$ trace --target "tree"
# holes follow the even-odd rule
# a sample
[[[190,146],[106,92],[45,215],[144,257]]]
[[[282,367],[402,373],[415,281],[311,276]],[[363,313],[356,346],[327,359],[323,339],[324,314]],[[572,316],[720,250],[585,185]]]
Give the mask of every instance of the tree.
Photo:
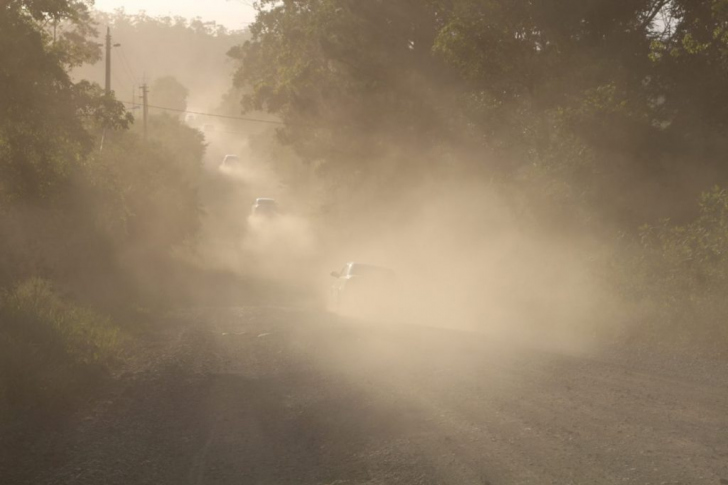
[[[69,280],[87,272],[102,271],[109,275],[114,268],[116,256],[136,244],[143,245],[146,253],[160,257],[194,233],[198,220],[196,179],[204,150],[201,134],[165,117],[150,131],[150,143],[142,143],[140,134],[128,132],[133,118],[113,97],[106,96],[100,87],[87,81],[73,82],[67,72],[80,62],[98,60],[98,46],[93,41],[93,28],[85,2],[68,0],[18,1],[2,5],[0,19],[0,287],[26,277],[39,275]],[[47,27],[54,23],[64,28],[53,31]]]
[[[180,83],[177,79],[172,76],[165,76],[156,79],[151,85],[150,94],[150,104],[183,112],[187,109],[187,100],[189,93],[188,89]]]
[[[225,54],[231,47],[244,41],[247,34],[242,31],[228,31],[220,25],[195,19],[190,20],[179,17],[152,17],[145,14],[130,14],[121,9],[111,13],[92,11],[92,19],[99,25],[110,26],[114,41],[121,44],[121,48],[113,56],[115,75],[111,81],[118,98],[132,102],[132,93],[138,93],[138,87],[143,81],[141,76],[147,74],[151,80],[164,76],[173,76],[192,93],[221,93],[228,89],[232,66],[226,62]],[[72,71],[74,79],[85,79],[103,85],[105,74],[103,63],[81,65]],[[209,106],[198,107],[207,111]],[[95,42],[103,42],[103,38],[98,38]]]
[[[110,99],[103,99],[99,90],[86,82],[72,83],[67,70],[78,63],[99,59],[98,46],[94,46],[83,36],[92,30],[85,2],[69,0],[33,1],[14,0],[3,6],[0,18],[0,208],[17,202],[34,203],[49,201],[67,179],[74,166],[80,163],[92,148],[93,137],[91,131],[101,120],[114,126],[125,127],[130,121],[120,104]],[[48,21],[63,23],[67,27],[60,40],[54,41],[52,34],[47,30]]]
[[[241,66],[234,79],[237,87],[250,86],[251,92],[244,97],[244,108],[248,110],[267,110],[278,115],[290,124],[280,132],[280,139],[293,145],[305,159],[322,162],[322,169],[336,176],[361,180],[357,173],[385,180],[395,179],[402,166],[384,163],[396,141],[398,145],[425,154],[437,140],[444,136],[440,113],[444,108],[443,92],[447,90],[449,78],[441,62],[432,55],[431,48],[436,32],[437,10],[426,2],[399,0],[388,2],[358,2],[346,0],[314,0],[316,1],[261,2],[257,22],[250,28],[252,39],[229,53]]]
[[[267,109],[289,123],[278,136],[307,160],[315,160],[325,173],[337,174],[340,183],[361,183],[361,174],[382,174],[388,183],[411,183],[413,178],[457,165],[478,176],[535,185],[528,192],[558,199],[562,208],[575,207],[581,215],[598,212],[602,221],[634,227],[646,218],[683,215],[686,207],[671,191],[688,174],[708,173],[693,169],[696,162],[728,182],[721,153],[725,153],[726,89],[726,4],[724,0],[683,1],[651,0],[451,0],[356,2],[349,0],[262,1],[256,22],[251,26],[251,40],[229,52],[240,63],[235,85],[249,89],[243,109]],[[697,176],[684,186],[690,200],[704,188],[706,181]]]

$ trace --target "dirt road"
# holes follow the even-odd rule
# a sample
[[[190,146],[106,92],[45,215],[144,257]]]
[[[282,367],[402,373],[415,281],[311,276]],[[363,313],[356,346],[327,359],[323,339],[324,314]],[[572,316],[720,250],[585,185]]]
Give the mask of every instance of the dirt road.
[[[2,483],[75,484],[524,484],[722,484],[728,479],[728,368],[725,363],[648,357],[612,351],[582,355],[546,351],[510,344],[469,333],[412,327],[354,323],[315,311],[275,307],[207,308],[187,312],[159,335],[139,361],[101,403],[34,447],[17,451],[16,467]]]

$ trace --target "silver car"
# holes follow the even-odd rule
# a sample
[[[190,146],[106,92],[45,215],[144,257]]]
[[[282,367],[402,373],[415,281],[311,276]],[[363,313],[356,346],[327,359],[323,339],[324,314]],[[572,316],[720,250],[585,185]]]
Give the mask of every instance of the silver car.
[[[251,209],[251,215],[255,217],[267,217],[267,218],[276,216],[279,212],[278,204],[274,199],[270,198],[257,198],[254,203]]]
[[[224,158],[220,165],[220,169],[236,169],[241,167],[241,159],[237,155],[227,154]]]
[[[332,309],[340,313],[362,316],[381,316],[391,314],[395,307],[398,297],[398,286],[396,274],[393,270],[379,266],[354,262],[349,262],[339,271],[335,271],[330,274],[337,280],[332,284],[330,297]]]

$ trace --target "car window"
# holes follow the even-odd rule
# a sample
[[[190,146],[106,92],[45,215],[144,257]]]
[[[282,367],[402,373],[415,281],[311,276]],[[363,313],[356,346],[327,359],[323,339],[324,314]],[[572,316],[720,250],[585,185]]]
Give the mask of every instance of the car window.
[[[352,275],[366,276],[385,277],[391,277],[395,274],[393,271],[387,268],[366,264],[350,264],[349,274]]]

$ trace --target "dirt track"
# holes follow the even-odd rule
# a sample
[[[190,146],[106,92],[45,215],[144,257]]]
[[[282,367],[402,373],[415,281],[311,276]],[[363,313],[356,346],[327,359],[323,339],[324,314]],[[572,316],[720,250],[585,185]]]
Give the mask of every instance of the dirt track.
[[[728,368],[725,363],[680,361],[604,353],[587,357],[516,347],[468,333],[412,327],[355,324],[319,312],[271,307],[196,309],[162,332],[102,402],[32,448],[17,450],[16,465],[1,483],[80,484],[564,484],[721,484],[728,478]]]

